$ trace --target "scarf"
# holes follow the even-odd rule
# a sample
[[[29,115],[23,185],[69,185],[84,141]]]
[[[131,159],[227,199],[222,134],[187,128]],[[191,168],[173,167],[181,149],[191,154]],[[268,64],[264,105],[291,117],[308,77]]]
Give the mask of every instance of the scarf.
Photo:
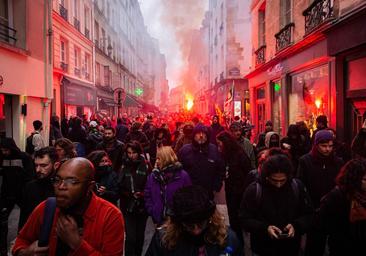
[[[356,192],[351,201],[350,220],[351,223],[354,223],[358,221],[362,221],[366,220],[366,195],[358,192]]]

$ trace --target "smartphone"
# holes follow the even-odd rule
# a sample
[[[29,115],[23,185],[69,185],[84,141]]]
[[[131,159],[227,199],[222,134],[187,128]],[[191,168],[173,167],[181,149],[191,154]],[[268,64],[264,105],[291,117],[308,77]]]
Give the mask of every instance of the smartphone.
[[[288,238],[289,234],[288,236],[288,233],[280,233],[282,234],[278,234],[279,239],[283,239]]]

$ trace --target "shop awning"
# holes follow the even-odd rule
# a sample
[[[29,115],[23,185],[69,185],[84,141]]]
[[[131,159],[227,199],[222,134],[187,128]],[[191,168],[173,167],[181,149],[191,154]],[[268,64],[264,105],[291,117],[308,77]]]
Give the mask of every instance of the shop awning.
[[[114,101],[114,100],[106,98],[99,98],[102,103],[103,104],[104,104],[109,107],[113,107],[116,106],[116,105]]]
[[[95,106],[96,100],[96,92],[94,87],[93,84],[89,83],[65,76],[64,76],[62,81],[63,87],[64,103],[67,104],[71,105],[90,106]]]
[[[131,95],[130,94],[126,94],[126,98],[123,105],[126,107],[133,107],[142,108],[143,106],[140,102]]]

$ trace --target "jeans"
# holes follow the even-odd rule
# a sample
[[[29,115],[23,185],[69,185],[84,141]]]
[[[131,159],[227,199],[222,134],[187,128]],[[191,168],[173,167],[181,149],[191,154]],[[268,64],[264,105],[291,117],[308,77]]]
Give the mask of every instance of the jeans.
[[[141,256],[143,248],[144,243],[145,229],[148,215],[144,214],[128,213],[124,213],[125,227],[126,234],[125,245],[125,256]]]
[[[0,256],[7,256],[7,252],[8,250],[7,246],[8,226],[8,220],[11,213],[14,208],[14,205],[9,205],[11,206],[4,207],[0,207]]]

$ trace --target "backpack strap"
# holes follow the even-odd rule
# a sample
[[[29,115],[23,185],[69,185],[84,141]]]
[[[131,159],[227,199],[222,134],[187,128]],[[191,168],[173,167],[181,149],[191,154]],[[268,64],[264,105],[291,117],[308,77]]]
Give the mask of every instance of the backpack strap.
[[[45,205],[43,221],[41,227],[38,241],[38,245],[39,247],[43,247],[48,246],[50,234],[52,227],[56,205],[56,198],[54,197],[49,197],[46,201]]]
[[[299,184],[297,180],[296,179],[292,179],[291,186],[291,188],[294,194],[297,201],[299,200],[299,192],[300,194],[299,189],[300,191],[299,187]]]
[[[262,187],[260,183],[258,182],[255,183],[256,187],[256,203],[258,207],[259,205],[261,200],[262,194]]]

